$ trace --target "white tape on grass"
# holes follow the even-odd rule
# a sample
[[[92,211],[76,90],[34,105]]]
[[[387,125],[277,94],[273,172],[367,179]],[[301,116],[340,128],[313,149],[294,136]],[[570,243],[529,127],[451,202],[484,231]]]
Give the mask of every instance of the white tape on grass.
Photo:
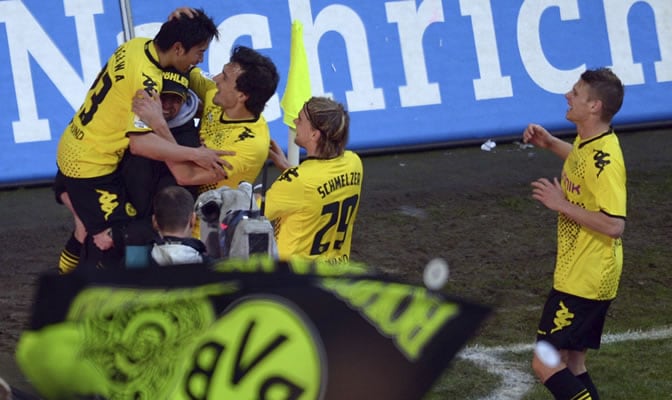
[[[467,347],[458,355],[461,359],[468,360],[481,367],[490,373],[501,377],[502,384],[487,396],[478,400],[520,400],[530,390],[537,380],[530,372],[530,362],[527,361],[523,363],[505,360],[504,355],[513,353],[532,352],[534,347],[533,343],[528,344],[517,344],[506,346],[485,347],[476,345]],[[645,331],[631,331],[615,334],[605,334],[602,339],[603,344],[617,343],[626,341],[667,339],[672,338],[672,327],[664,327]]]

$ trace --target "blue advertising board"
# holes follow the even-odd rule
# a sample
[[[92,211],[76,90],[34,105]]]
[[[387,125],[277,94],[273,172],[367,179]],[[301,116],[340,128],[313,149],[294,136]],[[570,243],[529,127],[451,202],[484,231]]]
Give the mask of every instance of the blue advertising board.
[[[291,24],[301,20],[313,94],[330,96],[345,104],[352,115],[350,149],[361,150],[494,138],[520,133],[529,122],[541,123],[551,130],[572,128],[563,116],[567,106],[563,96],[586,68],[609,66],[619,75],[627,89],[624,104],[614,123],[633,124],[672,119],[672,4],[667,0],[426,0],[422,1],[298,0],[229,0],[225,2],[186,1],[189,6],[203,8],[218,23],[221,39],[212,43],[201,67],[213,73],[220,71],[234,45],[241,44],[255,48],[274,59],[281,75],[280,86],[264,112],[274,139],[287,148],[287,132],[279,102],[284,89],[289,65]],[[55,156],[57,141],[104,62],[124,38],[119,0],[0,0],[0,92],[5,103],[0,112],[0,185],[49,179],[56,171]],[[130,5],[136,35],[152,37],[173,9],[186,3],[182,1],[131,0]]]

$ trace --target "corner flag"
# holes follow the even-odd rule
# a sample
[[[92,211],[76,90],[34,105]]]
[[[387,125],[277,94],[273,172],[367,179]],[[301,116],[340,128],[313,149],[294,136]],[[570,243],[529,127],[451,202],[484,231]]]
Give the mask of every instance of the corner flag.
[[[303,37],[303,26],[301,22],[297,20],[292,23],[291,38],[290,60],[287,80],[285,90],[280,104],[284,112],[283,121],[290,128],[295,129],[294,119],[297,118],[300,111],[304,104],[312,96],[309,70]]]

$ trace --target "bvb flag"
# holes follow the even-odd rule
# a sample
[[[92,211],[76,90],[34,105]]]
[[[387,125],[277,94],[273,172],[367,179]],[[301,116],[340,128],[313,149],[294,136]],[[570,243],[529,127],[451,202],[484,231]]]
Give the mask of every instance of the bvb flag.
[[[21,335],[15,356],[25,376],[45,399],[95,398],[100,399],[238,399],[318,400],[363,399],[407,400],[421,399],[488,314],[490,309],[417,286],[370,274],[363,266],[352,263],[338,266],[301,261],[281,262],[259,257],[248,260],[226,260],[212,266],[193,265],[127,270],[98,270],[95,275],[75,274],[68,275],[44,274],[39,281],[30,328]]]
[[[288,75],[285,90],[280,103],[284,113],[283,118],[283,122],[290,128],[295,129],[294,119],[297,118],[300,111],[306,101],[309,100],[312,94],[309,70],[303,37],[303,26],[300,21],[296,20],[292,23],[291,38],[290,59]]]

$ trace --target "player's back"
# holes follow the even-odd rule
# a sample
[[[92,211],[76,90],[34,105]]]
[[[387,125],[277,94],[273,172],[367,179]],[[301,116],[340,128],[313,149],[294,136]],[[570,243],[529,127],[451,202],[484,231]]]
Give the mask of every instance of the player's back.
[[[140,89],[160,91],[162,86],[162,72],[158,65],[158,56],[150,38],[135,38],[121,45],[108,60],[87,93],[84,102],[64,131],[60,139],[57,152],[57,162],[61,171],[67,176],[77,178],[89,178],[111,174],[116,168],[128,146],[128,132],[144,133],[150,130],[146,125],[137,119],[131,109],[133,96]]]
[[[330,159],[306,159],[299,166],[286,170],[274,183],[267,193],[266,214],[268,218],[275,221],[279,255],[281,259],[297,256],[312,259],[320,259],[332,262],[341,262],[349,259],[351,246],[352,232],[359,205],[363,175],[362,163],[358,155],[347,150],[343,155]]]

